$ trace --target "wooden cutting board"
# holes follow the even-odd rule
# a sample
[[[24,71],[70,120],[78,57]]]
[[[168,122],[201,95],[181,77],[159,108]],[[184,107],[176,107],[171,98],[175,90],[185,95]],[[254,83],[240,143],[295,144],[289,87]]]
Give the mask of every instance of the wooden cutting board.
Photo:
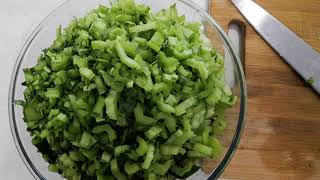
[[[245,130],[242,136],[241,142],[235,155],[230,164],[222,175],[222,178],[247,180],[256,179],[264,179],[268,180],[279,179],[295,179],[299,180],[320,179],[320,96],[315,93],[306,84],[272,49],[268,44],[263,41],[241,16],[232,4],[230,0],[212,0],[210,10],[213,17],[227,30],[229,22],[233,19],[238,19],[243,21],[246,27],[245,40],[245,66],[248,94],[248,109]],[[320,51],[320,0],[257,0],[256,2],[277,18],[313,46],[316,50]]]

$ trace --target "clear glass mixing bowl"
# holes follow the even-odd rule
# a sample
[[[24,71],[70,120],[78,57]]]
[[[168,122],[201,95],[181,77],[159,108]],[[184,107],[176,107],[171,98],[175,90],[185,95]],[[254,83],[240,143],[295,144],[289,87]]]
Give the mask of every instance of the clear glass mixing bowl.
[[[105,0],[68,0],[63,4],[47,16],[33,32],[25,44],[20,53],[16,62],[12,76],[9,95],[9,112],[11,128],[14,140],[19,153],[26,166],[36,180],[55,180],[64,179],[58,174],[47,171],[48,164],[42,159],[41,155],[32,144],[30,135],[26,130],[27,127],[23,120],[23,114],[22,107],[14,103],[14,101],[23,99],[23,94],[24,88],[21,83],[24,82],[23,69],[35,65],[38,57],[42,50],[50,45],[55,38],[56,28],[60,25],[65,26],[75,17],[79,17],[85,15],[85,13],[101,4],[110,6],[109,1]],[[179,14],[185,15],[188,21],[194,21],[201,22],[204,34],[210,39],[217,51],[225,57],[226,78],[231,87],[234,94],[238,96],[237,104],[227,112],[228,124],[227,130],[219,137],[224,147],[224,155],[219,159],[214,160],[204,159],[201,164],[201,169],[187,179],[193,180],[208,179],[215,179],[219,177],[226,167],[234,154],[240,139],[244,126],[246,107],[246,94],[245,79],[240,60],[223,29],[217,23],[213,18],[195,4],[189,0],[136,0],[136,2],[145,4],[151,7],[152,11],[156,12],[164,8],[167,8],[175,3],[177,7]]]

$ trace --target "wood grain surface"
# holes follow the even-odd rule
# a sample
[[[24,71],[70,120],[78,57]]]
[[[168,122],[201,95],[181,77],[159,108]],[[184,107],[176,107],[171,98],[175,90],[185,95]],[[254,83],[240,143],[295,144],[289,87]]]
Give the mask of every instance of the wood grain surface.
[[[269,180],[278,179],[282,180],[293,179],[301,180],[320,179],[320,96],[315,93],[272,49],[268,44],[264,42],[242,17],[229,0],[211,0],[211,14],[226,30],[229,23],[232,19],[238,19],[244,21],[246,25],[246,34],[245,65],[248,93],[248,106],[246,126],[240,144],[236,153],[230,164],[222,175],[222,178],[247,180],[256,179],[265,179]],[[320,51],[320,0],[256,0],[257,3],[281,21],[305,40],[313,46],[316,50]]]

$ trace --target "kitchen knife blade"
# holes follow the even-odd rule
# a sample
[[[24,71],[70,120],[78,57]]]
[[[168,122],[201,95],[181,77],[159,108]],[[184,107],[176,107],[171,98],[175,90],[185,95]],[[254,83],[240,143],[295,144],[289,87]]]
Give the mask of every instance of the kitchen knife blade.
[[[306,82],[310,82],[310,84],[315,90],[320,95],[320,54],[304,41],[293,32],[290,30],[278,20],[257,4],[251,0],[231,0],[238,10],[251,25],[270,46],[299,74]]]

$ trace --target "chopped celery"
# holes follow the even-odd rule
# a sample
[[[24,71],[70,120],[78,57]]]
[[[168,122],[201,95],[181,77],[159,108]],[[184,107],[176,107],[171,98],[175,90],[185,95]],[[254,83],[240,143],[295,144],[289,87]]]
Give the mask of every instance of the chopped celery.
[[[126,145],[123,145],[115,147],[114,152],[116,157],[125,152],[129,150],[130,148],[130,146]]]
[[[149,22],[151,23],[143,24],[132,27],[129,28],[129,32],[134,33],[136,33],[149,30],[154,29],[157,27],[156,24],[156,22]]]
[[[201,144],[197,143],[195,143],[193,149],[193,150],[206,155],[209,156],[213,155],[212,154],[212,150],[213,151],[211,147]]]
[[[145,125],[149,125],[155,123],[156,121],[155,119],[144,115],[143,112],[142,106],[139,104],[137,104],[137,105],[134,109],[135,120],[140,123]]]
[[[216,137],[222,135],[228,124],[225,114],[226,109],[234,106],[237,99],[225,81],[224,60],[211,44],[209,39],[202,33],[202,24],[197,22],[187,22],[185,16],[180,16],[175,5],[153,14],[148,6],[141,4],[136,4],[134,0],[114,0],[109,7],[101,5],[83,17],[75,17],[65,29],[58,27],[56,37],[51,46],[43,50],[35,66],[23,70],[25,79],[24,100],[14,101],[23,107],[24,120],[32,138],[32,142],[42,154],[43,158],[49,162],[48,170],[58,172],[67,180],[95,179],[100,180],[119,179],[184,179],[193,174],[199,168],[194,164],[201,158],[217,159],[223,152],[223,147]]]
[[[100,50],[103,51],[108,47],[108,43],[104,42],[106,41],[97,40],[96,41],[92,41],[91,43],[92,47],[92,49],[96,50]]]
[[[146,137],[150,140],[154,138],[160,134],[163,129],[162,128],[158,126],[153,126],[155,127],[151,127],[148,131],[145,132]]]
[[[202,61],[201,61],[194,59],[188,59],[184,61],[185,64],[189,66],[198,70],[200,75],[201,79],[206,80],[208,77],[209,73],[205,63]]]
[[[137,140],[139,144],[138,149],[137,147],[136,152],[139,156],[143,156],[146,152],[147,154],[148,149],[148,145],[146,141],[140,137],[137,137]]]
[[[112,159],[111,162],[111,171],[115,178],[119,180],[126,180],[127,178],[120,170],[118,166],[118,164],[117,159]]]
[[[163,54],[160,54],[160,58],[159,62],[160,64],[167,73],[173,73],[177,68],[180,63],[179,62],[176,58],[172,57],[167,57]]]
[[[160,50],[162,46],[162,44],[164,41],[165,40],[163,36],[160,32],[157,31],[153,36],[147,43],[147,45],[155,51],[158,52],[160,52]]]
[[[115,42],[115,46],[118,53],[119,57],[121,61],[122,62],[128,66],[128,67],[136,69],[140,69],[142,67],[139,64],[132,59],[126,55],[126,53],[118,39]]]
[[[95,76],[94,80],[95,82],[96,87],[99,93],[100,94],[104,94],[107,90],[106,86],[103,82],[102,78],[99,76]]]
[[[82,67],[84,68],[80,68],[79,73],[80,71],[80,75],[89,80],[93,79],[95,76],[96,75],[92,72],[93,71],[86,67]]]
[[[37,121],[43,118],[44,116],[39,112],[37,112],[37,110],[30,106],[25,106],[24,109],[24,116],[26,121]]]
[[[176,165],[172,167],[172,170],[173,172],[181,177],[183,176],[190,171],[191,171],[191,170],[194,165],[194,163],[192,159],[189,159],[184,162],[182,167],[176,166]]]
[[[108,135],[109,140],[112,142],[117,138],[117,136],[116,132],[111,126],[107,124],[108,125],[99,125],[93,128],[92,131],[94,133],[99,133],[106,132]]]
[[[178,115],[179,116],[185,113],[186,113],[187,109],[191,107],[195,104],[197,103],[197,101],[195,97],[191,97],[182,102],[177,106],[175,107],[176,113],[175,111],[176,115]]]
[[[82,135],[79,145],[81,147],[87,149],[91,147],[92,145],[96,143],[96,139],[90,134],[86,132],[85,131]]]
[[[110,119],[115,120],[119,119],[118,118],[118,109],[117,105],[118,97],[118,93],[114,90],[110,90],[109,94],[105,100],[106,112]]]
[[[156,103],[158,104],[158,106],[159,110],[165,113],[175,113],[175,108],[168,104],[161,102]]]
[[[155,174],[157,174],[163,176],[165,175],[171,166],[173,160],[167,160],[165,163],[161,164],[157,163],[153,163],[150,167],[150,171],[154,173]]]
[[[177,145],[172,145],[162,144],[164,145],[160,145],[160,150],[161,154],[166,155],[177,155],[180,151],[181,147]]]
[[[148,150],[143,163],[142,166],[143,169],[149,169],[149,168],[154,157],[154,154],[155,148],[153,144],[149,144]]]
[[[159,113],[154,117],[157,119],[163,119],[165,122],[165,124],[168,129],[171,133],[175,131],[177,126],[177,123],[175,118],[171,115],[166,113],[161,112]]]
[[[127,162],[124,164],[124,168],[127,174],[130,175],[134,174],[140,170],[141,168],[137,163],[133,163],[131,164]]]
[[[111,155],[109,153],[105,152],[103,152],[101,159],[103,162],[110,162],[111,158]]]
[[[93,106],[92,114],[96,116],[97,116],[102,113],[103,108],[105,104],[105,102],[104,104],[105,98],[101,96],[99,96],[94,107]]]

